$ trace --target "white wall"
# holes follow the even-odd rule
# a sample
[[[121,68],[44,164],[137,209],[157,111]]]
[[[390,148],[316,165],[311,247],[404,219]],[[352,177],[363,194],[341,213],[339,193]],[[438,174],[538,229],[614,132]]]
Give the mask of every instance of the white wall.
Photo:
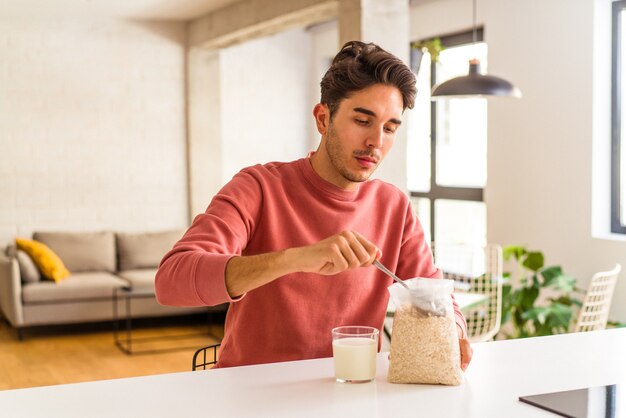
[[[314,105],[320,102],[321,96],[321,90],[320,83],[323,77],[330,66],[334,57],[337,53],[340,47],[337,21],[333,20],[322,24],[315,25],[308,30],[311,36],[311,63],[310,72],[311,76],[310,81],[310,91],[311,103]],[[311,150],[316,150],[319,145],[321,137],[316,127],[312,114],[312,106],[309,112],[310,120],[310,134],[308,143]]]
[[[187,58],[188,87],[187,108],[187,127],[188,131],[187,140],[187,146],[189,181],[188,187],[190,200],[189,214],[192,219],[198,214],[206,212],[207,204],[223,185],[222,173],[223,159],[222,153],[221,122],[221,87],[219,51],[197,47],[193,47],[188,51]]]
[[[230,180],[238,171],[247,166],[274,161],[289,161],[306,156],[308,145],[309,125],[312,118],[311,109],[315,103],[311,101],[310,91],[307,87],[310,81],[310,59],[311,55],[310,36],[304,29],[294,29],[275,35],[254,40],[222,50],[219,55],[221,87],[221,140],[223,164],[222,179],[224,183]]]
[[[488,143],[488,183],[485,191],[488,208],[488,241],[504,244],[527,244],[529,248],[544,251],[547,264],[561,264],[565,271],[579,279],[579,286],[586,287],[593,272],[610,269],[617,262],[626,267],[626,242],[592,238],[592,169],[607,169],[609,160],[592,165],[592,150],[595,142],[611,141],[596,124],[606,124],[606,117],[594,117],[594,105],[611,98],[594,97],[594,84],[607,77],[594,77],[599,71],[606,75],[602,61],[594,66],[593,59],[609,59],[594,53],[594,4],[608,6],[606,0],[481,0],[478,5],[478,23],[485,26],[485,39],[489,47],[489,73],[507,78],[519,86],[525,96],[520,100],[494,99],[489,102]],[[457,0],[442,0],[412,8],[411,39],[418,39],[471,28],[471,6]],[[626,322],[626,277],[623,272],[612,304],[611,317]],[[610,21],[602,21],[596,29],[602,31],[610,30]],[[604,95],[609,94],[603,86]]]
[[[144,23],[104,19],[12,19],[0,19],[0,244],[7,242],[17,234],[27,236],[34,230],[153,230],[178,227],[187,225],[184,104],[184,62],[185,28],[182,23]]]

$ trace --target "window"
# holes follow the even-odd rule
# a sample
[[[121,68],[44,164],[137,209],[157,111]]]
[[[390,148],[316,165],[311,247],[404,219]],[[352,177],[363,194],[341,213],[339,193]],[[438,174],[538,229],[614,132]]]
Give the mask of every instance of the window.
[[[473,43],[471,31],[440,38],[445,49],[440,53],[438,63],[433,63],[429,54],[424,52],[417,74],[418,93],[414,110],[409,113],[408,150],[408,185],[414,207],[424,227],[428,239],[438,242],[486,245],[486,206],[483,201],[483,191],[487,178],[487,102],[485,98],[471,99],[451,99],[433,102],[430,95],[432,86],[451,78],[467,74],[469,59],[478,58],[484,68],[487,63],[487,45],[482,42],[483,32],[481,28],[476,35],[479,42]],[[418,65],[413,57],[411,65],[415,69]],[[413,50],[412,57],[420,54]]]
[[[624,135],[621,128],[626,118],[626,106],[623,106],[624,94],[622,82],[626,77],[625,69],[622,63],[622,58],[626,52],[626,31],[622,31],[626,7],[626,1],[615,1],[613,5],[612,22],[612,115],[611,164],[611,232],[626,234],[626,167],[622,166],[621,162],[626,160],[626,147],[622,146]]]

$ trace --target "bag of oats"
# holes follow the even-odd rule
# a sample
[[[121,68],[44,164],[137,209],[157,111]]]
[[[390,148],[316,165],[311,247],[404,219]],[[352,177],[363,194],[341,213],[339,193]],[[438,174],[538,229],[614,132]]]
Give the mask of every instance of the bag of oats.
[[[457,330],[451,296],[453,289],[453,281],[444,279],[416,278],[404,281],[409,286],[408,290],[398,283],[391,285],[389,291],[396,308],[393,322],[388,379],[390,383],[410,383],[458,385],[462,382],[462,371],[460,367],[460,351]]]

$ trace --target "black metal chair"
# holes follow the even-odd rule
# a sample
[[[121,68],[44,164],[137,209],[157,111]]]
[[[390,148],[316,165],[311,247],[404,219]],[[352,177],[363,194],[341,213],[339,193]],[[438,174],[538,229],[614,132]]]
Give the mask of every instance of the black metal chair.
[[[219,343],[200,348],[196,351],[193,356],[192,361],[192,371],[201,370],[206,370],[207,366],[211,366],[217,363],[217,351],[221,344]],[[212,352],[212,360],[207,361],[207,352]],[[211,354],[208,355],[211,357]]]

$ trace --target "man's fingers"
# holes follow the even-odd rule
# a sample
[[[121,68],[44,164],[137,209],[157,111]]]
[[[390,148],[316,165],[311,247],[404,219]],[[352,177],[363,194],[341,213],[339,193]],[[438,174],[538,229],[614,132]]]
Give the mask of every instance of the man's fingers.
[[[348,269],[364,266],[369,266],[376,258],[380,256],[380,250],[372,243],[356,231],[343,231],[316,244],[310,247],[315,251],[323,258],[318,265],[311,270],[324,274],[335,274]]]
[[[342,236],[343,240],[339,245],[340,251],[342,256],[346,263],[346,268],[354,268],[360,266],[361,262],[359,256],[362,256],[362,249],[360,249],[358,245],[355,245],[356,240],[352,237],[348,236]]]
[[[473,350],[470,343],[468,339],[459,339],[460,350],[461,356],[461,368],[464,372],[469,365],[470,362],[473,355]]]
[[[358,233],[354,231],[345,231],[340,234],[346,242],[347,246],[342,249],[343,253],[351,268],[359,267],[367,263],[370,258],[370,255]]]
[[[363,266],[368,266],[372,264],[374,260],[380,257],[382,253],[378,248],[378,247],[356,231],[352,231],[357,239],[365,252],[364,257],[361,261]]]

